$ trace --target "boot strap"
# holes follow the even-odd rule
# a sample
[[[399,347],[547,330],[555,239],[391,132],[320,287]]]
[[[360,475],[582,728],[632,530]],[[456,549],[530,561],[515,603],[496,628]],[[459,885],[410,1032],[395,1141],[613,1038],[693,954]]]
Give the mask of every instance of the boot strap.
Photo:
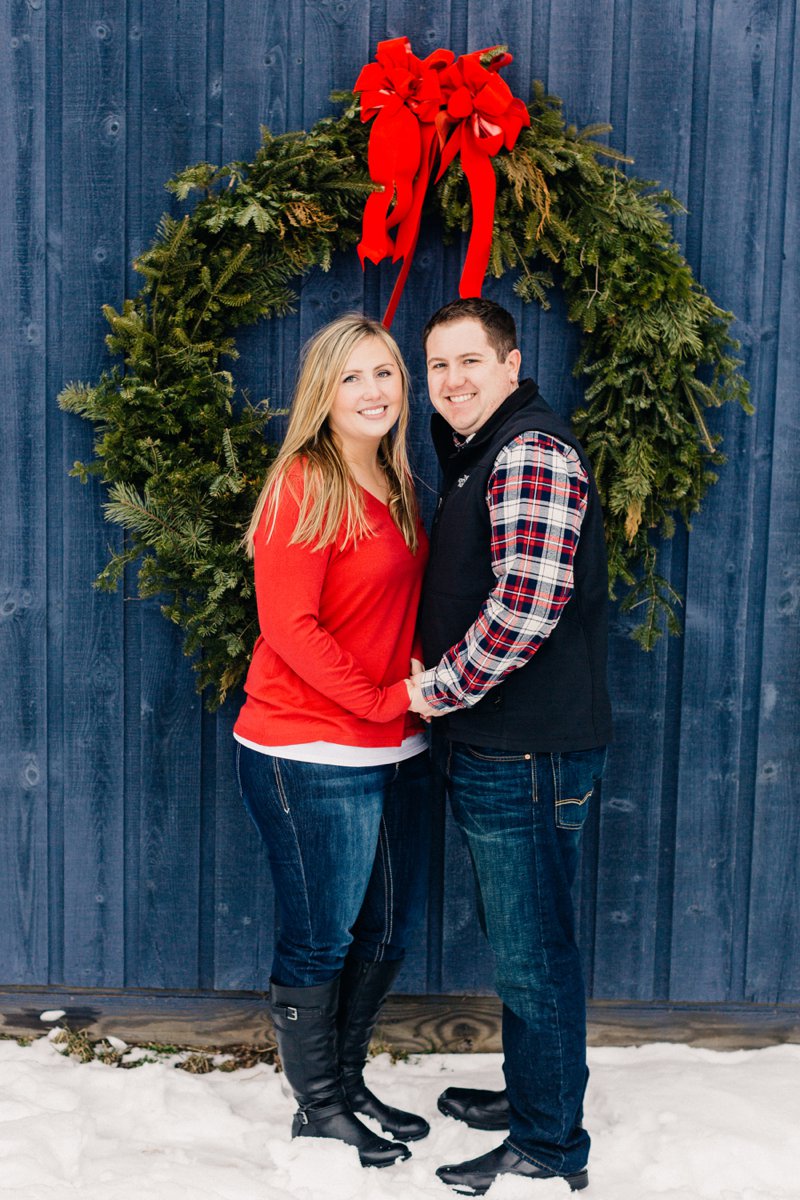
[[[324,1105],[305,1108],[299,1106],[297,1116],[302,1124],[307,1125],[312,1121],[323,1120],[344,1113],[348,1113],[352,1111],[347,1101],[342,1098],[330,1102]]]
[[[277,1016],[287,1021],[293,1022],[324,1014],[324,1009],[320,1007],[305,1007],[273,1003],[271,1006],[271,1013],[273,1019]]]

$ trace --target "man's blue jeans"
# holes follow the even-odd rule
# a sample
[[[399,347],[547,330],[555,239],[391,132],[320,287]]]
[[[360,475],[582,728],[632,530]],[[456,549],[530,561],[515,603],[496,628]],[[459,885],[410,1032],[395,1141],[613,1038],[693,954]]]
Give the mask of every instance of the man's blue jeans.
[[[582,1105],[588,1076],[585,1049],[585,995],[570,892],[578,862],[580,837],[591,796],[604,770],[605,748],[569,753],[519,753],[454,743],[434,736],[434,760],[445,781],[455,819],[465,837],[476,875],[481,922],[497,960],[496,988],[503,1003],[504,1070],[510,1108],[510,1129],[507,1145],[527,1159],[561,1175],[580,1171],[587,1163],[590,1140],[582,1125]]]
[[[276,984],[289,987],[314,986],[334,978],[342,969],[347,954],[367,962],[402,959],[408,939],[424,908],[428,861],[430,810],[430,765],[425,752],[401,763],[374,767],[347,767],[301,762],[263,754],[236,743],[236,767],[243,802],[267,848],[273,879],[278,926],[271,977]]]

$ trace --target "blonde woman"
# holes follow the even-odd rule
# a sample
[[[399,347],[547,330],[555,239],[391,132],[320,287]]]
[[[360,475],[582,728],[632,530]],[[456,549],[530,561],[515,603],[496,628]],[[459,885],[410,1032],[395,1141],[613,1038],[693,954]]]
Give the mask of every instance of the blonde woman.
[[[410,1153],[404,1143],[429,1133],[425,1119],[383,1104],[365,1086],[362,1073],[378,1011],[402,963],[409,931],[423,908],[429,801],[428,755],[421,723],[410,711],[407,679],[414,650],[416,616],[428,544],[418,514],[405,448],[409,379],[397,345],[382,326],[357,314],[343,316],[318,332],[305,347],[286,437],[264,485],[245,540],[254,559],[260,630],[246,684],[247,698],[235,726],[238,779],[244,803],[269,851],[279,923],[270,984],[270,1007],[284,1071],[299,1105],[292,1136],[334,1137],[357,1147],[362,1165],[384,1166]],[[389,1142],[370,1131],[354,1113],[372,1116],[399,1141]]]

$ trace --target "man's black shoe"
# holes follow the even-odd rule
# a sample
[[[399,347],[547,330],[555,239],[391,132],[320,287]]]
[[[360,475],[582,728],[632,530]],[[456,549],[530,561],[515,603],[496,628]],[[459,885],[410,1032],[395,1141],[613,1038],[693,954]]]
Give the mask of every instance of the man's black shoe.
[[[506,1090],[496,1091],[453,1087],[449,1087],[438,1097],[438,1108],[443,1114],[464,1122],[472,1128],[483,1130],[501,1130],[509,1128],[509,1106]]]
[[[464,1195],[479,1196],[485,1194],[499,1174],[508,1174],[533,1179],[565,1178],[572,1191],[582,1190],[588,1186],[588,1173],[586,1169],[573,1174],[561,1176],[554,1172],[534,1165],[504,1144],[475,1159],[456,1165],[446,1165],[436,1171],[437,1176],[459,1193]]]

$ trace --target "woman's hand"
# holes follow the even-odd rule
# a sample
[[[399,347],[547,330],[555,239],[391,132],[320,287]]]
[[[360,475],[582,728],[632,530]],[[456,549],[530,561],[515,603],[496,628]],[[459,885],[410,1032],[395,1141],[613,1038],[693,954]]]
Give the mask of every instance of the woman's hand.
[[[412,670],[415,665],[419,668],[413,673],[411,677],[405,680],[409,695],[409,709],[417,714],[427,721],[436,714],[425,699],[417,679],[422,669],[422,664],[416,660],[412,660]]]

